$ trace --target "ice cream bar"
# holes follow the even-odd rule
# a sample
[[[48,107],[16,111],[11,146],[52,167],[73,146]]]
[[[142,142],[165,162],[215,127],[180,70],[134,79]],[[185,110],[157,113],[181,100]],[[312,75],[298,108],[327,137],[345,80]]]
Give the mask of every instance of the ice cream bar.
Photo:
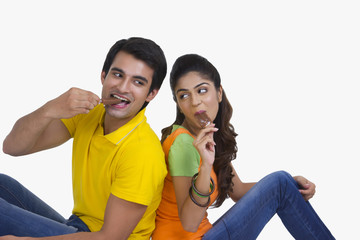
[[[111,105],[120,103],[122,100],[115,98],[103,98],[102,100],[101,98],[101,103],[103,103],[105,105]]]
[[[206,111],[203,111],[196,113],[195,116],[197,119],[201,127],[204,128],[210,124],[211,124],[211,120],[210,119],[206,113]]]

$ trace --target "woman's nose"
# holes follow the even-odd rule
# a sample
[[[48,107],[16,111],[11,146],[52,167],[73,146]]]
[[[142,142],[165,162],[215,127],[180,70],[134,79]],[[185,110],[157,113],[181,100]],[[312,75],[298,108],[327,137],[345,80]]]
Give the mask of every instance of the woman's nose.
[[[192,98],[192,105],[194,106],[198,106],[201,102],[201,97],[193,95]]]

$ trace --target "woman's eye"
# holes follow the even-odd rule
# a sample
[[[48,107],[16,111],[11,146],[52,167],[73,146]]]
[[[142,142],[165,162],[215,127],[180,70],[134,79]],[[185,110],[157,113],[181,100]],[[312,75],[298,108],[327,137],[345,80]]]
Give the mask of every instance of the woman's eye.
[[[207,91],[207,89],[203,88],[204,89],[199,89],[199,91],[197,92],[202,93],[206,93]]]
[[[182,94],[178,97],[181,99],[184,99],[188,97],[188,94]]]

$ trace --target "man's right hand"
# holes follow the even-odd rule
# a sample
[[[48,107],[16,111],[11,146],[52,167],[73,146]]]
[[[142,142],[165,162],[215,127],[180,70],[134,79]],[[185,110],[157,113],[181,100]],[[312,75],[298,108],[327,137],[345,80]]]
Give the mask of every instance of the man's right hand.
[[[46,116],[55,119],[70,118],[80,114],[88,113],[92,109],[100,103],[100,98],[95,94],[89,91],[84,90],[77,88],[71,88],[66,92],[58,97],[50,101],[43,106]]]

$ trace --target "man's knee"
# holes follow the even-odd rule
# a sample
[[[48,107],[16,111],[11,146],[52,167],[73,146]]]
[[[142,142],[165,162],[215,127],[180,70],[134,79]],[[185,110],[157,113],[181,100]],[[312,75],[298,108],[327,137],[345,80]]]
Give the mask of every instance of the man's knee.
[[[0,186],[6,186],[10,183],[12,182],[16,182],[16,180],[15,180],[9,176],[5,174],[0,173]]]

